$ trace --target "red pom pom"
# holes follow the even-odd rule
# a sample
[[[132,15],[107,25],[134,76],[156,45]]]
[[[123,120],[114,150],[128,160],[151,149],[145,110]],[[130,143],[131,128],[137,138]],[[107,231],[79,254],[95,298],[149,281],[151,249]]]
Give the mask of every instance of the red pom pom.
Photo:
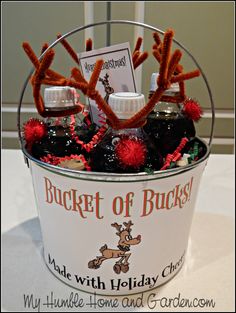
[[[143,141],[137,138],[122,138],[117,144],[115,149],[116,155],[121,165],[125,168],[131,167],[136,169],[145,164],[146,156],[147,152],[146,147],[143,142]]]
[[[44,137],[47,133],[47,127],[45,123],[39,119],[31,118],[30,120],[25,123],[23,127],[24,137],[28,146],[32,145],[34,142],[39,140]]]
[[[202,109],[197,101],[193,99],[189,98],[190,99],[185,100],[183,104],[184,104],[183,110],[182,110],[185,115],[190,119],[191,119],[196,122],[200,119],[203,113]]]

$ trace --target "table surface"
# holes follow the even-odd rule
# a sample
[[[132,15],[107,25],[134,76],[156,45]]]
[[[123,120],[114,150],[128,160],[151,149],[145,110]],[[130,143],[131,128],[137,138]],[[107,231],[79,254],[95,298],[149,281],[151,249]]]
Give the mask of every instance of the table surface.
[[[17,311],[38,311],[38,305],[41,311],[47,312],[56,311],[90,311],[134,311],[185,312],[202,311],[216,312],[223,311],[231,312],[235,310],[234,269],[235,260],[234,251],[234,241],[235,180],[234,155],[211,155],[203,175],[195,208],[188,249],[185,264],[175,278],[164,285],[148,292],[127,297],[118,297],[96,296],[96,301],[93,295],[72,288],[62,283],[48,271],[42,257],[42,251],[43,247],[35,203],[30,171],[25,164],[22,152],[18,150],[2,150],[2,178],[2,298],[2,311],[8,312]],[[79,298],[84,307],[73,307],[60,309],[45,304],[52,298],[59,301]],[[26,296],[32,300],[31,307],[27,307]],[[111,308],[110,298],[116,306]]]

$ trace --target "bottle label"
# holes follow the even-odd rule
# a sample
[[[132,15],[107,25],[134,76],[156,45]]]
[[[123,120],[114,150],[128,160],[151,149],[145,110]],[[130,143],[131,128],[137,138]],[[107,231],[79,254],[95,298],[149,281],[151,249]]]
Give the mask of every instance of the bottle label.
[[[120,295],[136,293],[150,290],[166,282],[178,272],[182,265],[185,257],[194,207],[201,176],[207,161],[205,160],[195,167],[187,171],[170,176],[156,177],[148,180],[144,177],[139,177],[137,181],[99,180],[95,177],[91,178],[86,173],[82,176],[67,176],[59,170],[50,171],[31,161],[32,175],[44,243],[45,260],[50,270],[59,278],[69,285],[82,290],[107,295]]]
[[[108,104],[109,95],[114,92],[136,92],[136,85],[131,53],[129,43],[124,43],[90,51],[77,54],[80,60],[81,68],[83,75],[88,82],[94,69],[95,64],[97,59],[103,59],[104,62],[96,88]],[[99,126],[105,123],[105,117],[104,113],[99,111],[95,101],[89,99],[90,110],[93,122]]]

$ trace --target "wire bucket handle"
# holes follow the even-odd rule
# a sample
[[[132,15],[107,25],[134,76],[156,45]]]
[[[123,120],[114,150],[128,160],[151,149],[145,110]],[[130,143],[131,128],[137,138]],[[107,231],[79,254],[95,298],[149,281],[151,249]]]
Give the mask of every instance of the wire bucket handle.
[[[56,40],[40,55],[39,60],[41,60],[44,55],[47,51],[55,46],[62,40],[78,32],[85,30],[85,29],[102,25],[115,24],[127,24],[136,26],[140,26],[147,29],[158,32],[163,35],[165,32],[157,28],[147,24],[126,20],[106,20],[108,21],[103,21],[82,26],[74,29],[67,33],[63,35],[58,39]],[[210,135],[208,144],[211,149],[214,130],[215,118],[215,107],[211,90],[207,79],[205,74],[193,55],[179,42],[173,38],[173,40],[179,47],[185,51],[195,64],[199,70],[206,85],[210,101],[212,114],[211,125]],[[21,131],[21,108],[24,95],[26,88],[31,77],[35,69],[33,67],[30,72],[22,88],[17,113],[17,123],[18,133],[21,149],[24,150],[24,145],[22,136]]]

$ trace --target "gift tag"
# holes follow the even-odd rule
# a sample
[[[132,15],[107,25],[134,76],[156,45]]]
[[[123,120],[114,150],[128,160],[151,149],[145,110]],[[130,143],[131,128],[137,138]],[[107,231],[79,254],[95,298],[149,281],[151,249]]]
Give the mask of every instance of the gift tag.
[[[114,92],[128,92],[126,91],[136,92],[136,87],[134,70],[132,60],[132,55],[130,49],[129,42],[124,43],[90,51],[77,54],[80,60],[81,68],[83,75],[88,82],[93,71],[97,59],[103,59],[104,63],[96,88],[108,104],[109,99],[109,95]],[[100,126],[104,123],[106,118],[104,113],[98,109],[96,102],[90,99],[89,100],[90,110],[93,122]]]

